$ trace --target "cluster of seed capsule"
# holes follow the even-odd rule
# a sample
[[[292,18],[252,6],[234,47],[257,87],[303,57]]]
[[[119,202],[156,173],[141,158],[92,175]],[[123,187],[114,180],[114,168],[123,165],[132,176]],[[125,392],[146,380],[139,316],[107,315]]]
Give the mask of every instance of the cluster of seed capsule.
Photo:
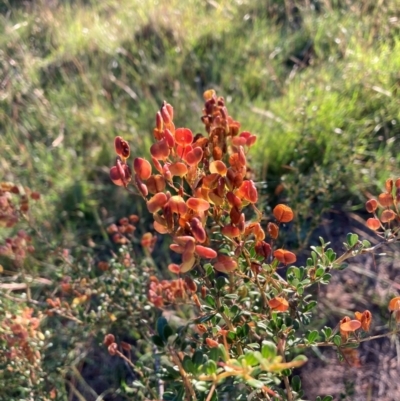
[[[366,223],[369,228],[375,231],[382,231],[384,234],[387,228],[386,225],[398,223],[400,216],[398,206],[400,202],[400,178],[395,180],[391,179],[386,180],[385,187],[385,191],[378,196],[378,200],[374,199],[371,199],[366,202],[366,209],[369,213],[373,213],[374,217],[368,219]],[[383,210],[379,213],[379,206]]]
[[[255,207],[258,197],[256,185],[250,178],[250,171],[247,165],[247,151],[256,143],[256,136],[246,131],[240,133],[240,124],[231,118],[222,97],[217,97],[213,90],[204,93],[205,103],[201,119],[205,127],[206,135],[200,134],[194,135],[189,128],[175,128],[173,120],[174,113],[172,105],[164,103],[156,115],[156,125],[153,131],[155,142],[150,149],[152,163],[143,158],[138,157],[134,159],[132,168],[126,163],[131,153],[128,143],[119,136],[115,138],[116,162],[110,170],[110,176],[114,184],[127,187],[132,181],[138,192],[145,198],[149,212],[153,214],[155,230],[159,233],[172,235],[173,239],[171,250],[182,255],[181,264],[170,264],[169,269],[175,273],[184,273],[190,271],[200,259],[215,259],[213,265],[216,270],[225,273],[231,272],[237,268],[240,251],[247,240],[253,239],[258,263],[261,259],[266,260],[271,254],[271,245],[265,241],[266,234],[259,222],[261,214]],[[279,205],[273,210],[278,223],[290,221],[293,217],[291,209],[284,205]],[[274,252],[275,258],[286,264],[295,262],[295,256],[291,252],[281,249]],[[259,221],[247,222],[243,209],[249,205],[253,205]],[[272,240],[278,236],[279,226],[271,222],[266,229]]]

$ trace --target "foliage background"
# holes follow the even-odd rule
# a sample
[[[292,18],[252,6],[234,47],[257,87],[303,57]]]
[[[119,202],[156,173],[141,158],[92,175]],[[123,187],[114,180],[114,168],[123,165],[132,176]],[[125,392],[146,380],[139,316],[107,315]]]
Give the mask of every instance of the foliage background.
[[[26,267],[30,274],[48,278],[57,282],[70,273],[58,256],[58,250],[69,249],[76,273],[92,279],[98,277],[97,262],[109,258],[114,247],[104,228],[127,214],[139,213],[138,235],[152,228],[141,204],[110,183],[108,169],[113,159],[113,137],[118,134],[130,141],[135,154],[148,154],[154,114],[164,99],[173,104],[180,125],[199,129],[203,90],[213,87],[226,98],[231,114],[242,123],[242,127],[258,135],[258,144],[252,154],[255,173],[264,193],[265,211],[279,198],[288,202],[297,213],[297,222],[286,238],[292,247],[306,248],[312,238],[308,235],[321,221],[321,215],[330,211],[360,212],[365,199],[382,187],[386,178],[400,176],[400,131],[398,90],[400,81],[400,1],[305,0],[169,1],[132,0],[20,1],[5,0],[0,8],[0,180],[17,182],[40,192],[43,198],[34,208],[34,226],[39,228],[35,257]],[[98,326],[93,323],[93,331],[84,335],[78,329],[73,335],[67,359],[61,359],[67,377],[75,366],[81,371],[91,360],[77,357]],[[147,263],[163,270],[169,258],[162,246]],[[35,288],[34,297],[42,301],[47,297],[47,288]],[[15,273],[7,260],[0,260],[5,271]],[[0,233],[2,239],[14,233],[6,229]],[[21,277],[2,274],[5,281]],[[62,352],[66,339],[60,340],[58,352]],[[3,301],[4,310],[16,306]],[[109,373],[100,371],[115,385]],[[108,329],[103,321],[100,332]],[[338,236],[347,233],[338,229]]]

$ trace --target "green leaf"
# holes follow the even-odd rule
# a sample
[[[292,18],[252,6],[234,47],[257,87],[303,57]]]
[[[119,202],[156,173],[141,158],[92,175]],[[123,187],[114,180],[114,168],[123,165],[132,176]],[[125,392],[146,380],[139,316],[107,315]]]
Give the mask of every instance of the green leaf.
[[[208,314],[198,318],[198,319],[195,320],[195,321],[197,324],[204,323],[212,319],[215,315],[215,313],[211,313],[213,314]]]
[[[157,335],[153,335],[151,338],[152,342],[157,346],[160,347],[164,347],[164,343],[161,337]]]
[[[273,342],[265,340],[262,343],[262,347],[261,351],[262,357],[266,359],[270,359],[274,358],[277,354],[277,349],[276,345]]]
[[[196,350],[193,355],[192,357],[192,361],[195,366],[198,367],[203,364],[203,352],[199,351],[201,350]]]
[[[204,365],[204,370],[206,374],[210,375],[216,373],[217,369],[217,365],[215,361],[210,359]]]
[[[325,396],[322,401],[332,401],[333,400],[333,396],[327,395],[329,396]]]
[[[371,244],[368,240],[364,240],[363,239],[362,244],[364,248],[370,248],[371,246]]]
[[[245,361],[248,366],[254,366],[258,364],[259,362],[257,358],[254,354],[254,352],[247,352],[244,356]]]
[[[202,392],[206,392],[208,389],[208,388],[205,382],[202,382],[200,381],[195,383],[195,387],[198,391]]]
[[[332,329],[329,327],[324,327],[326,328],[322,329],[322,332],[325,338],[325,340],[329,339],[330,338],[332,333]]]
[[[342,341],[340,335],[335,335],[333,339],[334,344],[339,347],[342,343]]]
[[[182,362],[183,367],[186,372],[191,373],[195,373],[196,371],[196,369],[193,363],[191,358],[187,355],[186,354]]]
[[[157,319],[157,321],[156,326],[158,335],[164,340],[165,340],[164,335],[164,329],[167,324],[168,324],[167,319],[164,317],[162,316]]]
[[[213,297],[209,294],[204,298],[204,300],[207,304],[213,308],[215,308],[215,298]]]
[[[171,327],[167,324],[168,325],[164,326],[163,337],[166,342],[170,336],[174,334],[174,333]]]
[[[312,330],[314,331],[309,332],[306,337],[308,342],[310,343],[314,343],[318,337],[318,331],[316,330]]]
[[[254,379],[249,379],[251,380],[246,380],[247,384],[255,388],[262,388],[264,385],[264,383],[258,380]]]
[[[219,359],[221,354],[219,348],[211,348],[208,353],[208,355],[209,359],[215,361],[216,363]]]
[[[326,253],[325,254],[328,259],[330,263],[332,263],[336,260],[336,256],[337,256],[335,252],[330,248],[326,251]]]
[[[358,240],[358,236],[357,234],[349,233],[346,238],[347,240],[347,244],[351,247],[355,246],[357,244]]]
[[[301,388],[301,381],[299,376],[297,375],[292,377],[292,388],[295,392],[299,392]]]
[[[209,263],[208,263],[203,266],[204,270],[205,268],[206,277],[212,274],[214,270],[213,271],[213,266]]]
[[[224,286],[228,284],[228,279],[223,276],[221,276],[217,278],[215,283],[216,285],[217,290],[221,290]]]
[[[311,310],[317,305],[317,301],[313,300],[314,301],[310,301],[304,308],[304,312],[307,312]]]
[[[331,274],[327,273],[326,273],[322,276],[321,281],[321,283],[324,284],[328,284],[331,278]]]
[[[323,268],[322,266],[318,268],[315,273],[315,277],[318,278],[322,276],[325,272],[324,266]]]

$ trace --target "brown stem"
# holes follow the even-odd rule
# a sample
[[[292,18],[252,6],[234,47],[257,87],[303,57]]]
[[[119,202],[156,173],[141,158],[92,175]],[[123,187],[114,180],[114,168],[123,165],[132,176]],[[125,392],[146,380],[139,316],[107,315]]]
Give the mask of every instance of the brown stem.
[[[216,300],[216,302],[218,310],[221,315],[226,323],[230,331],[235,332],[235,328],[232,323],[228,316],[222,311],[222,306],[220,300],[220,299],[217,295]],[[236,343],[237,351],[239,355],[243,355],[243,351],[242,347],[240,343]]]
[[[378,335],[368,337],[361,339],[358,341],[349,341],[346,343],[341,345],[352,344],[356,344],[381,338],[389,337],[389,336],[397,334],[400,332],[400,329],[397,329],[390,332]],[[326,346],[327,347],[337,347],[337,345],[332,342],[319,342],[321,343],[305,344],[300,344],[295,346],[298,348],[308,348],[313,346],[322,347]]]
[[[211,401],[212,396],[216,388],[216,383],[213,383],[213,384],[207,397],[206,401]]]
[[[188,376],[182,365],[179,357],[174,350],[170,347],[168,347],[168,349],[174,362],[177,366],[181,375],[184,385],[186,389],[186,397],[187,401],[196,401],[197,399],[196,395],[191,382],[188,378]]]

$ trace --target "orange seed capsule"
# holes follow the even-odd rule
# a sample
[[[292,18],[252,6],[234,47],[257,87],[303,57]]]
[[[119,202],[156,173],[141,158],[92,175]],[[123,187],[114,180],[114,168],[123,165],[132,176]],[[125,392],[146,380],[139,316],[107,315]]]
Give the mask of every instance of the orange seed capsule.
[[[273,209],[273,213],[276,219],[280,222],[285,223],[290,222],[293,218],[294,215],[292,209],[288,206],[283,204],[279,204]]]
[[[378,207],[378,201],[375,199],[371,199],[367,201],[365,207],[366,205],[366,210],[370,213],[374,213]]]

